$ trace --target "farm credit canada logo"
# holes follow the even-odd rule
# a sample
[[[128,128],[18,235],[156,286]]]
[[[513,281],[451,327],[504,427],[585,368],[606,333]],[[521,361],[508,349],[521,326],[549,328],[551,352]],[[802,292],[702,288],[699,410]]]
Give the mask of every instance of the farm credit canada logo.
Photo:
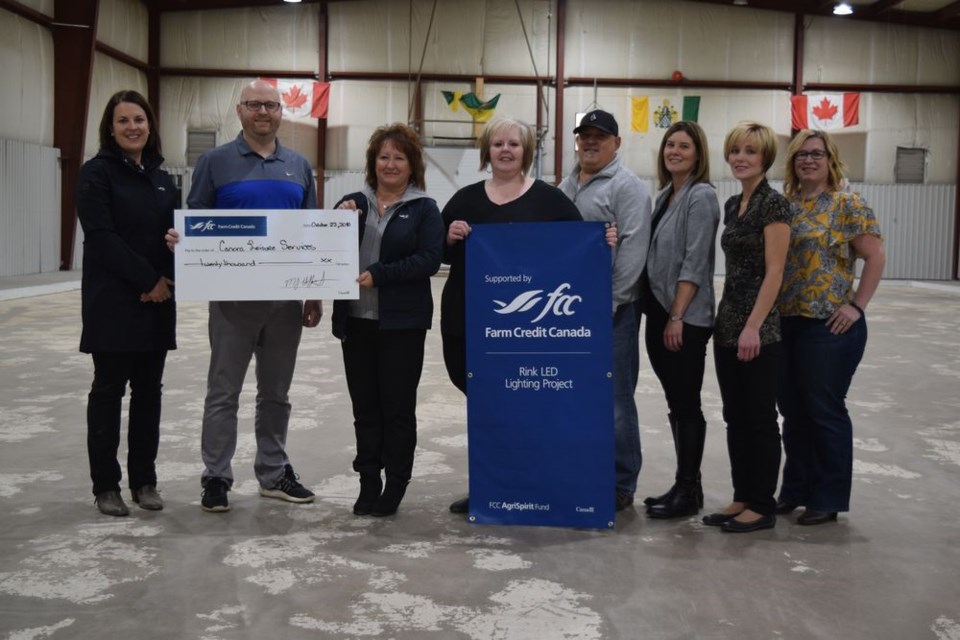
[[[563,283],[545,297],[541,295],[545,291],[540,289],[528,291],[520,294],[507,304],[498,300],[492,301],[501,308],[495,309],[496,313],[504,315],[516,313],[524,313],[539,307],[541,311],[529,322],[534,323],[538,322],[550,313],[556,316],[574,316],[573,304],[582,301],[581,295],[569,295],[564,293],[572,287],[569,283]]]
[[[236,236],[251,237],[265,237],[267,233],[267,216],[220,216],[216,217],[196,216],[185,216],[185,236],[226,237]]]
[[[582,302],[582,296],[568,293],[571,289],[570,283],[562,283],[549,293],[542,289],[528,290],[517,295],[509,302],[493,299],[495,313],[502,315],[530,316],[529,323],[536,324],[542,321],[548,322],[552,319],[575,316],[577,303]],[[566,328],[550,326],[522,327],[518,326],[513,328],[502,328],[484,327],[484,337],[490,338],[591,338],[591,330],[585,326]]]

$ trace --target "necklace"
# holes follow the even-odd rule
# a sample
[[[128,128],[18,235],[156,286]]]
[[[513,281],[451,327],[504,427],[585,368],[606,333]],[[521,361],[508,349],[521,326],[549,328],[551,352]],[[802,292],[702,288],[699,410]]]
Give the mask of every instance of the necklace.
[[[385,212],[388,207],[398,201],[402,198],[403,193],[397,194],[389,194],[381,195],[377,192],[376,196],[378,204],[379,204],[381,213]]]

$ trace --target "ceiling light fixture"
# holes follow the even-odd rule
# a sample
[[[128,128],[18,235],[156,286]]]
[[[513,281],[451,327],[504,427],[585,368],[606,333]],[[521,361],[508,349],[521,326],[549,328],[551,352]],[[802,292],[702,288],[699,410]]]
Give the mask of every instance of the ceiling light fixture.
[[[733,0],[733,4],[737,6],[746,6],[748,5],[748,1],[746,0]]]
[[[299,3],[302,1],[300,0],[284,0],[284,2],[289,3]]]
[[[852,7],[847,2],[841,2],[835,6],[833,10],[833,14],[842,16],[851,15],[853,11]]]

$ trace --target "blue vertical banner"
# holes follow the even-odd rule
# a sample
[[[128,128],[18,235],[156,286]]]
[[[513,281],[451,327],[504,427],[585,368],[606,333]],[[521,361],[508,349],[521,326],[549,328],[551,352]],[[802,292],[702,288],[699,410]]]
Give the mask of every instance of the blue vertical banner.
[[[615,507],[612,348],[611,252],[604,239],[604,224],[597,222],[530,223],[474,225],[466,245],[466,314],[467,412],[469,447],[470,520],[475,523],[603,528],[613,527]]]

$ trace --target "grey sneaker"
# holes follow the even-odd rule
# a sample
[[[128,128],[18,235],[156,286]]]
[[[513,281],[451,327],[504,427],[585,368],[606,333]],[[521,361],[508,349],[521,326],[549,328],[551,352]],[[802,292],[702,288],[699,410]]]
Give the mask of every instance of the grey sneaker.
[[[145,485],[133,491],[132,492],[132,500],[142,508],[148,510],[162,510],[164,505],[163,502],[155,485]]]
[[[224,479],[214,477],[206,480],[203,490],[201,504],[202,510],[210,512],[225,512],[230,510],[227,495],[229,488],[229,484]]]
[[[129,509],[123,500],[119,491],[107,491],[96,494],[95,499],[96,504],[100,512],[106,515],[115,516],[125,516],[129,515]]]
[[[266,497],[275,498],[295,503],[309,503],[314,501],[315,494],[307,489],[299,482],[299,478],[294,472],[291,465],[287,464],[284,469],[284,474],[276,484],[272,488],[259,487],[259,492],[261,496]]]

